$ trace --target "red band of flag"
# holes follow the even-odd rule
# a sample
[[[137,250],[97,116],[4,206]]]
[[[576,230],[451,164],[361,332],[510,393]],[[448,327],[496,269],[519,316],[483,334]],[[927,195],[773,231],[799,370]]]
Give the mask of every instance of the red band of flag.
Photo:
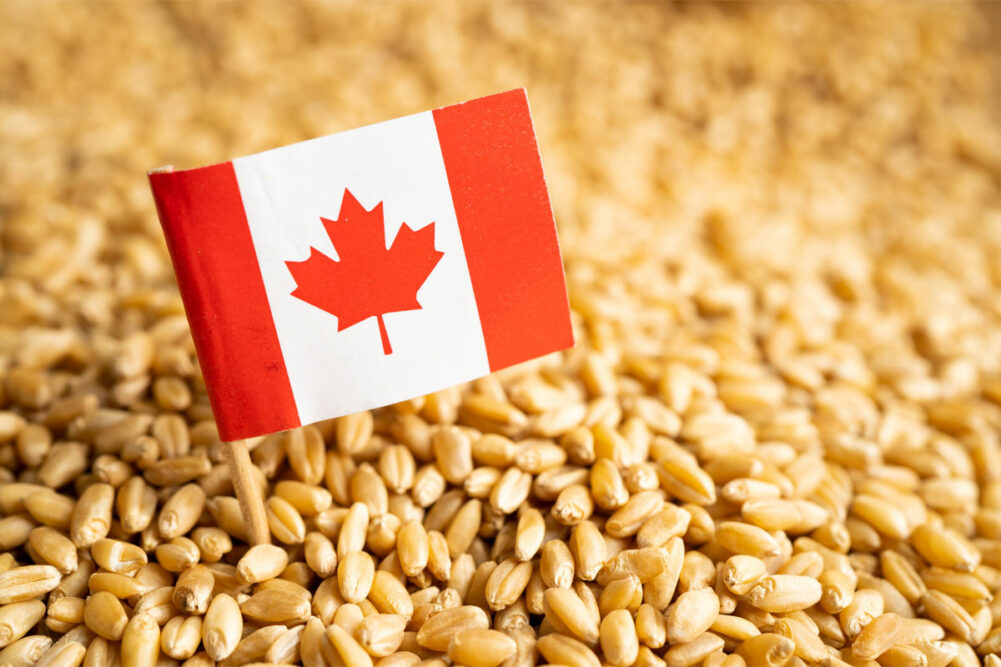
[[[300,423],[233,166],[229,162],[198,169],[150,174],[150,180],[202,370],[221,438],[228,442],[251,435],[288,429]]]
[[[574,345],[559,245],[526,93],[520,89],[434,110],[434,118],[481,323],[490,369],[496,370]]]

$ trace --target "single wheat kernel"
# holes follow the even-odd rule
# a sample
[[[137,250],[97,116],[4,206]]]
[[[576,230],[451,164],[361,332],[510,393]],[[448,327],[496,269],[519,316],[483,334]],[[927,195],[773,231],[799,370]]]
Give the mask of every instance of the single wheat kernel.
[[[516,530],[514,548],[514,556],[521,561],[530,561],[538,552],[542,546],[545,533],[545,521],[539,511],[534,508],[527,508],[519,517]]]
[[[766,574],[766,564],[761,560],[753,556],[745,555],[735,555],[727,559],[723,572],[723,581],[726,588],[736,595],[741,596],[746,595]]]
[[[793,656],[795,649],[795,643],[790,639],[774,633],[764,633],[748,639],[738,646],[736,654],[745,660],[747,665],[759,665],[763,667],[774,667],[787,664]]]
[[[372,580],[371,588],[368,592],[368,599],[377,610],[384,614],[398,614],[408,620],[413,614],[413,602],[406,591],[406,587],[396,578],[384,571],[378,570]]]
[[[89,448],[85,444],[74,442],[61,442],[53,445],[46,454],[44,462],[38,469],[38,481],[52,489],[59,488],[71,482],[87,469]]]
[[[155,620],[158,625],[162,625],[179,612],[172,600],[174,586],[162,586],[141,594],[135,605],[135,613],[142,612]]]
[[[469,605],[464,605],[443,610],[428,619],[420,628],[417,633],[416,640],[420,646],[433,651],[446,651],[451,637],[462,630],[474,628],[489,629],[489,617],[481,608]]]
[[[689,665],[705,664],[706,659],[711,655],[716,654],[721,651],[725,644],[724,640],[713,633],[705,632],[689,642],[674,645],[664,653],[664,660],[667,667],[685,667]]]
[[[857,578],[835,569],[830,569],[821,574],[819,578],[822,588],[822,595],[819,603],[821,608],[829,614],[837,614],[847,607],[852,601],[855,593]]]
[[[106,571],[133,576],[144,565],[148,562],[146,552],[138,546],[119,540],[103,538],[93,544],[90,550],[96,564]]]
[[[747,600],[757,608],[773,613],[794,611],[807,608],[818,602],[822,595],[822,586],[817,580],[811,577],[792,575],[771,575],[760,580],[747,594]]]
[[[986,603],[991,601],[992,595],[987,585],[974,575],[966,573],[953,571],[936,567],[932,567],[923,571],[921,576],[924,584],[929,588],[943,592],[955,598],[959,598]]]
[[[300,662],[300,651],[301,639],[305,626],[300,625],[286,630],[277,638],[271,644],[264,655],[264,661],[268,663],[281,664],[295,664]]]
[[[753,525],[732,521],[727,521],[720,524],[716,527],[715,536],[716,541],[724,548],[737,555],[748,555],[763,558],[776,555],[780,552],[779,543],[766,531]]]
[[[284,544],[299,544],[303,542],[306,532],[306,525],[301,515],[289,502],[277,496],[271,496],[265,503],[267,521],[272,535],[280,542]]]
[[[336,425],[336,439],[339,450],[346,455],[362,450],[367,444],[372,435],[373,429],[373,418],[370,412],[365,411],[338,418]]]
[[[16,667],[35,665],[45,652],[51,647],[53,641],[50,637],[35,634],[27,636],[13,642],[0,651],[0,664],[6,664]]]
[[[118,488],[116,500],[116,509],[123,530],[127,533],[133,533],[143,531],[149,525],[155,515],[157,500],[154,489],[140,476],[134,476],[127,480]]]
[[[520,562],[512,558],[502,562],[491,572],[484,589],[484,596],[491,609],[497,611],[505,608],[515,603],[522,595],[527,586],[533,572],[533,565],[529,562]]]
[[[260,588],[253,595],[240,604],[240,609],[243,615],[249,619],[258,623],[270,623],[293,624],[305,621],[310,614],[311,606],[308,595],[304,596],[285,590],[273,588]]]
[[[531,493],[533,479],[532,475],[517,468],[512,467],[503,472],[491,489],[488,500],[490,507],[503,514],[509,514],[518,509]]]
[[[121,654],[123,667],[138,667],[156,663],[160,653],[160,629],[156,621],[147,614],[137,612],[128,622],[121,639]]]
[[[200,551],[195,542],[188,538],[182,537],[177,537],[166,543],[158,545],[155,549],[156,561],[164,568],[170,572],[180,572],[198,563],[200,556]]]
[[[195,654],[201,642],[202,634],[202,616],[187,616],[179,615],[170,619],[163,627],[161,631],[160,644],[162,652],[168,657],[178,660],[186,660]]]
[[[184,535],[193,528],[200,517],[205,506],[206,495],[203,489],[197,484],[187,484],[174,492],[161,509],[157,522],[157,526],[162,537],[167,540]]]
[[[629,492],[620,473],[617,465],[609,458],[598,458],[591,466],[589,476],[589,483],[596,505],[605,510],[615,510],[623,506],[629,499]]]
[[[337,539],[337,551],[338,557],[341,561],[348,553],[360,551],[364,546],[369,524],[369,510],[367,505],[357,502],[352,504],[342,522]]]
[[[32,529],[27,542],[40,561],[55,567],[62,573],[67,574],[77,570],[78,564],[77,548],[65,534],[51,528],[42,526]]]
[[[238,562],[236,568],[236,575],[242,583],[251,584],[269,580],[279,575],[288,564],[288,555],[284,548],[268,544],[259,544],[250,548]]]
[[[671,572],[672,558],[672,552],[676,543],[672,543],[671,547],[647,547],[639,549],[627,549],[619,552],[614,556],[606,561],[602,568],[598,573],[597,580],[599,584],[605,584],[616,579],[628,577],[635,577],[643,583],[650,582],[659,575]]]
[[[273,642],[277,640],[287,629],[284,625],[266,625],[251,632],[243,637],[229,657],[222,661],[222,665],[253,664],[263,658]]]
[[[36,525],[32,518],[26,514],[18,514],[0,519],[0,548],[6,551],[14,549],[23,545],[27,542],[30,534],[32,530]]]
[[[370,515],[373,519],[383,516],[388,510],[388,491],[385,483],[371,464],[363,463],[352,473],[349,482],[349,489],[352,499],[357,502],[364,502],[369,508]]]
[[[449,579],[452,565],[452,561],[449,552],[447,540],[441,532],[437,531],[428,531],[429,554],[427,567],[429,572],[440,581],[445,581]]]
[[[49,565],[19,566],[0,573],[0,605],[23,601],[42,596],[57,587],[61,579],[61,572],[56,568]]]
[[[69,536],[77,546],[81,548],[89,547],[102,538],[107,536],[111,526],[112,513],[115,490],[110,484],[98,483],[90,486],[83,492],[77,502],[71,517]]]
[[[859,659],[876,659],[897,642],[896,640],[901,624],[901,619],[897,614],[885,613],[873,619],[856,637],[851,646],[852,654]]]
[[[56,632],[64,633],[83,623],[86,603],[84,599],[77,597],[65,596],[50,600],[46,612],[46,626]]]
[[[639,645],[636,629],[632,616],[627,609],[618,609],[609,613],[602,619],[600,627],[600,643],[604,657],[610,664],[622,667],[633,664],[638,657]]]
[[[978,632],[973,616],[957,602],[947,595],[939,591],[929,590],[922,596],[921,603],[927,615],[947,630],[952,632],[971,643],[979,643],[972,640],[977,636]]]
[[[517,647],[516,641],[503,633],[493,630],[477,628],[470,628],[456,632],[449,641],[447,652],[449,657],[454,663],[468,665],[472,667],[495,667],[515,654]]]
[[[884,598],[874,589],[861,589],[855,593],[850,604],[838,614],[840,623],[847,637],[852,640],[875,618],[884,612]]]
[[[202,626],[202,641],[207,654],[214,660],[221,660],[229,656],[235,649],[240,640],[243,627],[243,621],[239,606],[234,598],[225,594],[219,594],[213,598],[203,619]]]
[[[569,542],[569,548],[574,560],[575,574],[582,579],[588,581],[593,580],[601,569],[606,559],[606,544],[600,530],[590,521],[584,521],[573,528]]]
[[[337,565],[337,579],[341,594],[348,602],[359,602],[367,597],[373,584],[375,572],[375,566],[372,558],[368,553],[356,551],[348,553]]]
[[[565,665],[577,667],[601,667],[601,662],[592,650],[586,645],[572,638],[555,633],[540,638],[536,645],[539,653],[547,660],[548,664],[559,665]]]
[[[198,548],[202,562],[209,563],[217,562],[233,549],[232,540],[226,532],[214,526],[201,526],[192,531],[191,538]]]
[[[129,619],[119,599],[109,592],[99,591],[87,598],[84,613],[84,621],[89,628],[98,635],[110,641],[121,641]]]
[[[818,628],[812,624],[812,620],[808,617],[803,620],[791,617],[785,617],[777,620],[773,628],[774,632],[791,640],[795,645],[794,653],[797,657],[808,662],[825,662],[828,656],[826,646],[820,637]]]
[[[379,613],[368,616],[362,620],[356,632],[357,640],[369,655],[375,658],[382,658],[390,655],[396,651],[402,642],[408,619],[398,614],[383,614]]]
[[[24,508],[33,519],[43,525],[64,532],[68,531],[73,511],[76,501],[70,496],[54,493],[42,493],[29,495],[23,499]]]
[[[207,611],[215,584],[215,578],[210,570],[204,565],[197,565],[179,574],[177,578],[172,597],[172,601],[181,612],[191,615],[201,615]]]
[[[146,481],[153,485],[161,487],[184,484],[210,473],[213,467],[208,457],[201,455],[191,455],[162,459],[154,462],[145,467],[144,474]]]
[[[448,544],[450,557],[454,559],[468,550],[472,544],[480,528],[482,517],[482,503],[476,499],[472,499],[461,505],[447,529],[444,533]]]
[[[399,559],[401,568],[407,576],[415,576],[425,569],[428,563],[430,548],[427,532],[421,523],[416,521],[411,521],[402,525],[396,536],[396,549]]]
[[[627,576],[607,583],[601,590],[597,600],[599,611],[599,616],[603,616],[613,610],[625,608],[635,612],[643,601],[643,586],[638,577],[632,576]]]
[[[300,481],[313,485],[317,485],[324,475],[326,460],[325,446],[321,432],[314,426],[306,426],[290,430],[286,432],[283,444],[286,454],[288,463]]]
[[[673,604],[666,610],[667,633],[668,641],[673,644],[692,641],[699,635],[709,629],[719,613],[719,600],[714,591],[708,588],[704,588],[680,594]]]
[[[325,579],[336,572],[337,560],[336,550],[332,541],[320,532],[313,531],[306,534],[303,547],[304,557],[308,566],[319,576]]]
[[[86,648],[85,644],[79,641],[68,641],[61,644],[58,641],[45,651],[45,652],[38,656],[37,660],[32,664],[36,667],[54,667],[62,665],[79,665],[84,660],[86,653]]]
[[[566,544],[560,540],[553,540],[543,545],[539,565],[539,569],[543,582],[550,587],[569,588],[573,581],[575,569],[574,561],[570,551]]]
[[[46,615],[46,608],[43,602],[36,600],[27,600],[4,605],[0,609],[0,648],[4,648],[21,638]]]
[[[588,610],[583,600],[574,592],[566,589],[556,588],[550,588],[545,591],[543,598],[544,611],[546,618],[552,626],[567,635],[575,637],[592,646],[599,638],[599,623]]]
[[[461,484],[473,469],[472,454],[472,442],[468,435],[456,426],[436,428],[431,441],[434,454],[439,468],[445,479],[453,484]]]

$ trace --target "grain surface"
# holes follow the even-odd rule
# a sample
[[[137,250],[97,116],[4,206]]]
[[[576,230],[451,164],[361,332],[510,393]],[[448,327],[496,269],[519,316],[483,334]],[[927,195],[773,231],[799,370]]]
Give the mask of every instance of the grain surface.
[[[32,3],[0,3],[0,404],[0,665],[303,664],[309,667],[588,666],[998,665],[1001,643],[1001,134],[998,122],[997,14],[990,4],[910,3]],[[250,440],[251,487],[262,492],[273,545],[251,549],[144,174],[160,164],[195,167],[519,86],[527,86],[560,235],[577,344],[574,349],[395,405]]]

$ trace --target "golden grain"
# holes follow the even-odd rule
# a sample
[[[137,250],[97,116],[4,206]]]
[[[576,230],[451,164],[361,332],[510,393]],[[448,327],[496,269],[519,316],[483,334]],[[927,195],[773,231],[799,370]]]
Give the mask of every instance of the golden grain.
[[[373,584],[375,573],[375,567],[372,557],[367,553],[355,551],[349,553],[339,561],[337,568],[337,578],[341,595],[349,602],[358,602],[367,597]]]
[[[42,635],[30,635],[11,643],[0,651],[0,664],[10,665],[14,667],[29,667],[36,664],[43,654],[51,647],[53,640],[49,637]]]
[[[574,639],[558,634],[550,634],[538,639],[537,648],[539,652],[551,665],[566,665],[570,667],[600,667],[601,662],[591,649],[584,644]]]
[[[151,665],[156,663],[160,653],[160,629],[156,621],[146,614],[137,612],[128,622],[121,639],[121,654],[123,667],[138,667]]]
[[[509,658],[517,651],[515,640],[502,633],[495,630],[476,628],[468,628],[455,633],[450,640],[447,651],[449,658],[458,664],[468,665],[472,667],[495,667]]]
[[[207,611],[215,583],[215,578],[210,570],[204,565],[197,565],[179,574],[177,578],[172,597],[172,601],[181,612],[191,615],[198,615],[203,614]]]
[[[21,638],[46,615],[46,605],[42,602],[35,599],[3,605],[0,609],[0,648],[4,648]]]
[[[234,598],[225,594],[219,594],[213,598],[203,619],[202,626],[202,642],[207,653],[214,660],[221,660],[229,656],[235,649],[241,637],[243,622],[239,606]]]
[[[446,651],[452,636],[463,630],[476,628],[489,629],[489,617],[480,607],[465,605],[442,610],[427,620],[419,629],[416,638],[420,646],[433,651]]]
[[[818,602],[822,595],[822,588],[820,583],[812,577],[795,575],[780,575],[767,576],[758,582],[747,594],[747,600],[757,608],[770,612],[788,612],[807,608]]]
[[[223,136],[261,146],[288,143],[289,123],[250,113],[228,67],[192,74],[212,39],[195,40],[191,57],[151,70],[151,86],[174,91],[170,117],[123,120],[121,51],[146,64],[164,59],[164,19],[116,5],[31,10],[39,31],[0,21],[17,39],[0,39],[13,68],[6,138],[19,158],[1,175],[10,194],[0,288],[0,552],[0,598],[45,609],[46,632],[0,647],[0,664],[113,664],[154,660],[138,627],[126,654],[83,621],[134,616],[165,627],[157,644],[168,659],[206,667],[217,659],[199,647],[198,613],[226,594],[240,623],[222,665],[259,661],[400,666],[531,664],[743,667],[762,665],[967,665],[996,663],[1001,615],[1001,407],[993,257],[998,133],[987,113],[991,75],[986,20],[962,2],[945,13],[921,6],[800,6],[791,24],[772,8],[556,6],[546,15],[519,6],[418,9],[374,26],[365,7],[341,7],[342,35],[312,6],[289,26],[276,7],[256,6],[231,17],[193,5],[173,17],[187,34],[213,34],[212,22],[225,18],[245,68],[294,60],[297,73],[329,78],[329,58],[402,30],[415,57],[378,62],[386,84],[370,99],[397,108],[428,97],[429,81],[462,81],[442,65],[441,44],[465,45],[476,27],[477,57],[517,69],[530,60],[544,101],[536,111],[540,144],[547,144],[577,347],[398,404],[246,441],[278,551],[240,578],[253,559],[184,313],[146,192],[127,177],[165,147],[190,164],[228,152]],[[315,133],[315,109],[331,103],[357,125],[364,105],[336,98],[344,86],[311,85],[311,106],[277,93],[294,107],[292,134]],[[108,127],[51,128],[52,88],[78,99],[73,80]],[[75,59],[66,39],[121,24],[120,38]],[[588,626],[585,643],[547,606],[547,595],[573,607]],[[193,87],[207,76],[218,86],[198,114],[187,113]],[[306,24],[337,38],[318,51],[299,33]],[[472,608],[471,629],[436,618]],[[566,48],[578,33],[599,35],[585,51]],[[638,54],[682,63],[657,72]],[[337,72],[347,83],[372,72],[348,67]],[[565,105],[576,122],[552,134]],[[609,100],[616,100],[620,124],[607,122]],[[208,123],[177,141],[195,116]]]
[[[618,609],[609,613],[602,619],[600,627],[600,645],[606,661],[618,667],[625,667],[634,663],[638,657],[639,645],[636,628],[631,613],[626,609]]]
[[[23,601],[38,597],[56,588],[61,579],[60,571],[56,568],[49,565],[19,566],[0,573],[0,605]]]
[[[251,584],[260,582],[277,577],[288,564],[288,554],[283,548],[268,544],[259,544],[250,548],[237,563],[236,570],[237,576],[242,583]]]
[[[195,654],[201,642],[202,636],[202,616],[185,616],[179,615],[170,619],[163,627],[161,631],[160,643],[162,652],[168,657],[178,660],[186,660]]]
[[[358,641],[361,645],[371,656],[379,658],[388,656],[397,650],[402,642],[407,623],[407,619],[403,616],[396,614],[380,614],[369,615],[362,621],[356,633]]]

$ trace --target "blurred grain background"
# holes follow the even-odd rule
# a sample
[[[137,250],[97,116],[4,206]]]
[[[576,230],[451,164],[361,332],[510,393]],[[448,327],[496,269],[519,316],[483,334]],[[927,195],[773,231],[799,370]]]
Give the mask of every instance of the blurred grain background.
[[[984,253],[999,242],[997,175],[1001,172],[1001,135],[991,117],[997,68],[989,24],[998,22],[999,5],[922,2],[866,3],[297,3],[66,3],[13,1],[0,4],[0,272],[7,278],[0,300],[6,322],[74,323],[130,329],[143,323],[107,291],[155,290],[176,309],[173,284],[144,173],[158,165],[196,166],[522,85],[528,88],[566,255],[620,264],[637,249],[673,261],[696,250],[727,259],[736,278],[789,274],[807,256],[819,275],[842,264],[845,248],[863,249],[869,259],[921,232],[930,248],[945,239],[975,235]],[[969,269],[991,272],[986,253]]]

